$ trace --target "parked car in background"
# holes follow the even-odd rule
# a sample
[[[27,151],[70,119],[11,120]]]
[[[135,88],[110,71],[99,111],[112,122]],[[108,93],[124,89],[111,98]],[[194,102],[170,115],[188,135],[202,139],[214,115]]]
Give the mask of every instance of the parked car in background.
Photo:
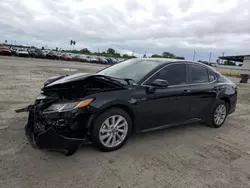
[[[25,49],[20,48],[15,51],[15,55],[21,57],[29,57],[30,56],[28,51]]]
[[[60,61],[60,59],[63,54],[61,52],[57,52],[57,55],[59,59]]]
[[[211,62],[209,63],[208,64],[208,65],[213,67],[217,67],[217,63],[215,62]]]
[[[76,55],[74,58],[75,61],[82,62],[89,62],[89,58],[88,60],[87,56],[83,55]]]
[[[37,98],[34,104],[26,108],[16,111],[29,111],[29,115],[28,122],[25,128],[26,135],[32,146],[35,146],[41,149],[50,149],[62,151],[67,155],[73,154],[86,140],[90,140],[94,143],[96,147],[103,151],[111,151],[116,150],[122,147],[133,133],[151,131],[193,122],[204,122],[211,127],[218,128],[223,125],[228,115],[234,112],[236,108],[237,98],[237,88],[235,84],[209,66],[199,63],[173,59],[149,58],[138,58],[131,59],[107,68],[97,73],[81,73],[50,78],[45,83],[41,93]]]
[[[50,51],[50,52],[46,54],[46,58],[51,59],[58,60],[59,58],[59,57],[56,52],[52,51]]]
[[[119,62],[115,59],[110,57],[107,57],[106,59],[108,62],[108,64],[112,64],[112,65],[117,63]]]
[[[45,56],[51,51],[49,50],[42,50]]]
[[[18,48],[12,47],[10,48],[12,55],[15,55],[15,53],[17,49]]]
[[[72,56],[71,56],[68,54],[63,54],[60,56],[60,60],[72,61],[71,60],[73,59]]]
[[[118,62],[121,62],[125,60],[126,59],[120,58],[118,58]]]
[[[99,62],[99,63],[104,64],[108,64],[108,62],[105,58],[101,57],[97,57],[97,58]]]
[[[29,51],[30,57],[37,58],[45,58],[45,55],[42,50],[41,50],[37,48],[36,49],[32,49]]]
[[[32,57],[35,51],[35,50],[36,49],[32,48],[28,50],[28,52],[30,56],[31,57]]]
[[[11,50],[7,47],[3,46],[0,46],[0,55],[2,55],[11,56],[12,54]]]
[[[96,57],[92,56],[90,56],[90,62],[93,63],[98,63],[99,61]]]

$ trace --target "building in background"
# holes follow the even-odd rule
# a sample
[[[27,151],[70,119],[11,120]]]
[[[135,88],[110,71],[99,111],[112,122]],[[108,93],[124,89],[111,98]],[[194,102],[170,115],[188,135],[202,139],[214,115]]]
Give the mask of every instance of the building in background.
[[[238,62],[243,64],[242,65],[240,68],[241,70],[240,69],[241,75],[241,81],[239,82],[243,83],[247,83],[247,82],[249,78],[250,72],[250,55],[238,55],[234,56],[226,56],[218,57],[223,60]]]

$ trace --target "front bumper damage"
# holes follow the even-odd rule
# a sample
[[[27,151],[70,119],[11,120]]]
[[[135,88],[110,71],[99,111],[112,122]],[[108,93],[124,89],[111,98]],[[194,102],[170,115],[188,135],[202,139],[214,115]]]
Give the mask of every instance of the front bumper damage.
[[[34,104],[27,107],[22,109],[16,110],[16,112],[20,112],[29,111],[28,121],[25,127],[25,132],[26,136],[32,147],[40,149],[45,149],[63,152],[66,155],[71,155],[76,152],[78,148],[80,148],[83,144],[87,142],[87,131],[82,129],[80,130],[78,129],[70,132],[69,124],[74,125],[74,122],[65,123],[67,120],[67,118],[73,118],[68,116],[68,117],[63,117],[64,122],[60,124],[67,124],[62,130],[58,128],[57,129],[58,123],[61,120],[58,114],[43,116],[46,120],[42,121],[36,111]],[[77,117],[74,117],[78,124],[85,123],[77,120]],[[78,132],[77,136],[74,132]],[[61,117],[65,115],[60,114]],[[84,118],[82,115],[81,114],[81,118]],[[88,117],[86,114],[85,118]],[[44,122],[43,124],[40,122]],[[79,114],[75,115],[78,116]]]

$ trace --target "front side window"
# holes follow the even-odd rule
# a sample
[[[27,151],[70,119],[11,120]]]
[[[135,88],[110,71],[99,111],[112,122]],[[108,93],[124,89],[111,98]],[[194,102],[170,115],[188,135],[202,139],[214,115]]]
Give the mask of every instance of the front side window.
[[[190,74],[191,78],[191,82],[192,84],[201,83],[205,83],[209,82],[208,71],[207,73],[207,68],[203,67],[204,66],[194,65],[189,65]]]
[[[162,79],[167,81],[170,86],[177,85],[182,85],[187,84],[186,73],[186,68],[185,64],[175,64],[167,66],[161,70],[152,77],[149,80],[147,84],[149,84],[153,82],[154,80],[158,79]]]

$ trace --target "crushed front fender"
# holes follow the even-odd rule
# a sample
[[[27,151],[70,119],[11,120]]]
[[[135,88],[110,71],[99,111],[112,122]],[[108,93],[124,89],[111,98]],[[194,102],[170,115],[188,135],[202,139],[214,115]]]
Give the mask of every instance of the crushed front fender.
[[[25,127],[25,133],[28,140],[32,147],[40,149],[44,149],[63,152],[66,155],[71,155],[77,151],[83,144],[86,140],[86,138],[72,138],[64,136],[60,134],[55,130],[53,126],[52,126],[38,134],[35,133],[36,123],[34,120],[34,112],[30,111],[29,115],[28,122]]]

